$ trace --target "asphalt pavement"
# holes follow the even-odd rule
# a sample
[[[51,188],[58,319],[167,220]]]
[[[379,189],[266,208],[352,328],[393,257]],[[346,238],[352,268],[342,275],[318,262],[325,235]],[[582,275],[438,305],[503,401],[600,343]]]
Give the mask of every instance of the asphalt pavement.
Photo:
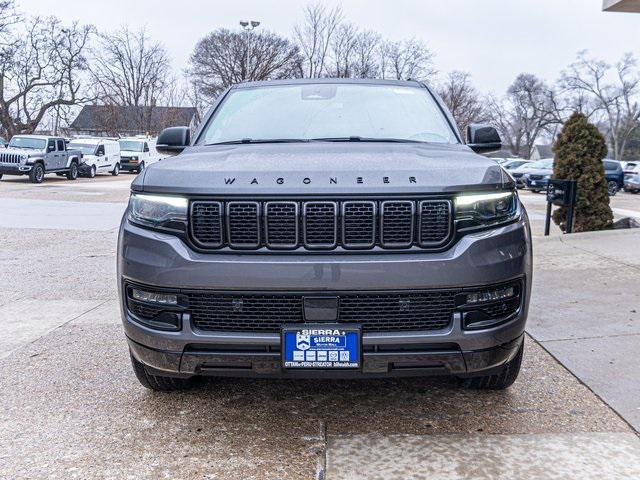
[[[440,378],[352,381],[299,381],[208,379],[193,391],[171,394],[151,393],[140,386],[131,371],[116,299],[115,258],[117,223],[126,205],[131,175],[73,182],[54,178],[34,187],[22,179],[0,180],[0,200],[25,212],[21,220],[4,207],[0,212],[0,317],[7,327],[0,343],[0,478],[195,478],[369,479],[374,478],[485,479],[530,478],[605,479],[640,478],[638,350],[640,261],[637,252],[640,238],[635,230],[563,236],[555,229],[552,237],[542,238],[543,195],[522,194],[534,223],[535,281],[522,375],[507,392],[477,392],[462,389],[455,380]],[[640,212],[640,197],[622,193],[612,199],[614,208]]]

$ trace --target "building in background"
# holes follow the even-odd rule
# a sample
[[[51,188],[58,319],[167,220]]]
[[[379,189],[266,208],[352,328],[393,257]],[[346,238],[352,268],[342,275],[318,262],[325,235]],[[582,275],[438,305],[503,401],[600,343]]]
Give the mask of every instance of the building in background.
[[[603,5],[603,10],[611,12],[640,12],[640,0],[604,0]]]
[[[164,107],[160,106],[148,107],[101,105],[85,105],[65,132],[67,135],[120,136],[148,135],[155,136],[163,129],[172,126],[188,126],[193,130],[197,122],[197,109],[192,107]]]

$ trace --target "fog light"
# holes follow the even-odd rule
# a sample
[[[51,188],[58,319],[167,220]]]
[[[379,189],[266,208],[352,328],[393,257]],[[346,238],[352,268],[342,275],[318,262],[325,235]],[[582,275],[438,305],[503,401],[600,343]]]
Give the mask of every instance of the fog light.
[[[178,303],[177,295],[173,294],[167,294],[148,292],[134,288],[132,291],[132,298],[135,300],[150,303],[161,305],[165,305],[176,306]]]
[[[515,296],[515,290],[513,286],[509,286],[492,290],[483,291],[470,293],[466,295],[466,304],[472,305],[496,301],[507,299],[511,298]]]

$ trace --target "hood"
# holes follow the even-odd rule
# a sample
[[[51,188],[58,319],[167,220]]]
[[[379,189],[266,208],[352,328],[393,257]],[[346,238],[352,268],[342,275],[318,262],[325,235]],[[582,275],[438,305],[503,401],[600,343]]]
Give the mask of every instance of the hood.
[[[237,145],[199,147],[190,147],[180,154],[149,166],[134,182],[132,188],[139,191],[162,193],[180,193],[213,195],[282,194],[302,195],[313,194],[422,193],[449,192],[503,188],[514,181],[492,160],[476,154],[464,145],[403,144],[381,143],[340,143],[318,142],[314,143]]]
[[[7,148],[2,150],[2,153],[6,153],[13,154],[33,156],[37,155],[41,155],[45,153],[43,150],[39,150],[24,148],[9,147]]]

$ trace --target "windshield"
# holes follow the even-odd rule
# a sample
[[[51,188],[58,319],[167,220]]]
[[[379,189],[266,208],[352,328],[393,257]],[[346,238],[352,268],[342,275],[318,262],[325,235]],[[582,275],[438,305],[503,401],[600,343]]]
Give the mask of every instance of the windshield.
[[[142,152],[144,143],[143,141],[127,140],[119,140],[120,149],[126,151]]]
[[[14,136],[9,143],[9,147],[20,148],[35,149],[40,150],[44,150],[46,145],[46,140],[42,139],[22,136]]]
[[[535,169],[552,169],[553,167],[553,159],[543,159],[529,164],[530,168]]]
[[[208,144],[246,140],[260,141],[277,140],[303,141],[324,139],[329,140],[393,140],[444,143],[458,143],[457,138],[432,96],[425,88],[385,85],[335,84],[305,84],[236,89],[229,93],[206,128],[203,143]]]
[[[74,149],[79,150],[81,151],[83,155],[93,155],[97,146],[94,144],[88,144],[76,143],[72,141],[68,144],[68,148],[70,149]]]

